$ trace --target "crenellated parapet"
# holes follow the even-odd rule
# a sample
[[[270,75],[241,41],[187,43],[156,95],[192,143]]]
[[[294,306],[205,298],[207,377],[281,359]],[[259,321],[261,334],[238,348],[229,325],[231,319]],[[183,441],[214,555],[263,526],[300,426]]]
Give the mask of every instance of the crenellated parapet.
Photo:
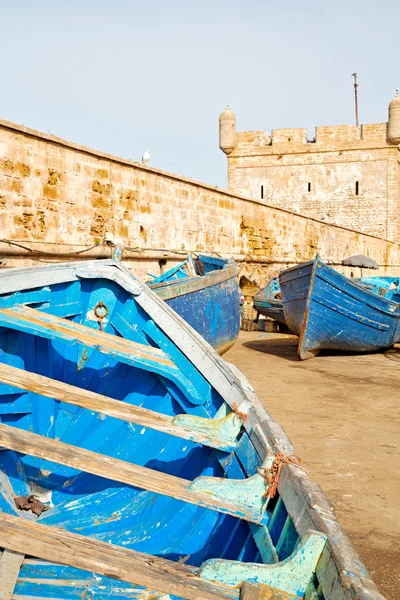
[[[396,95],[390,103],[388,109],[388,121],[374,124],[352,125],[317,126],[313,135],[309,135],[306,128],[291,128],[273,129],[271,133],[266,130],[261,130],[240,132],[236,131],[236,116],[228,106],[221,114],[219,120],[219,145],[222,151],[229,157],[240,156],[247,153],[273,154],[277,151],[300,151],[313,152],[325,148],[330,149],[346,147],[355,148],[365,148],[369,146],[388,147],[400,144],[400,92],[396,89]]]
[[[239,156],[247,152],[258,152],[269,154],[285,151],[292,152],[309,152],[348,147],[355,148],[365,148],[371,146],[390,147],[394,144],[388,137],[388,123],[379,123],[375,124],[366,124],[358,127],[350,125],[336,126],[319,126],[315,128],[314,135],[310,136],[306,128],[291,128],[275,129],[270,133],[265,130],[241,132],[236,132],[234,147],[230,147],[229,156]]]
[[[313,132],[303,128],[283,128],[270,130],[236,131],[236,118],[231,109],[226,109],[220,118],[220,147],[228,155],[228,187],[231,192],[260,200],[266,204],[286,209],[293,212],[396,241],[400,241],[400,95],[398,90],[388,107],[388,121],[357,126],[349,125],[317,126]]]
[[[307,129],[303,128],[285,128],[283,129],[276,129],[272,130],[272,134],[271,138],[272,142],[272,145],[279,144],[307,144]]]

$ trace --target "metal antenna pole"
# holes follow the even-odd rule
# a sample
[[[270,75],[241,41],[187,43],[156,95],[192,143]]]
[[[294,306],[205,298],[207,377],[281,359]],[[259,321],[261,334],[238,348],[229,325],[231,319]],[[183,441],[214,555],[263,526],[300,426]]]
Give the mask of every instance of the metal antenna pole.
[[[356,126],[359,126],[359,122],[358,105],[358,90],[357,77],[357,73],[353,73],[352,76],[354,79],[354,84],[355,104],[355,110],[356,122]]]

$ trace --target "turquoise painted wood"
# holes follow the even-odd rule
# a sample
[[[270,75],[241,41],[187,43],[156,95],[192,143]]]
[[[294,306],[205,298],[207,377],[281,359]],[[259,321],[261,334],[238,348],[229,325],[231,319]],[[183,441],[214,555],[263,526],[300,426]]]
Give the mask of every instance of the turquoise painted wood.
[[[364,287],[375,293],[388,299],[396,302],[400,301],[399,293],[400,287],[400,277],[371,276],[366,277],[356,278],[354,280]]]
[[[294,452],[285,435],[259,403],[250,384],[146,286],[137,281],[119,262],[102,261],[0,271],[0,423],[4,425],[0,455],[0,513],[31,519],[36,516],[20,510],[14,498],[35,495],[46,510],[37,517],[39,523],[108,543],[110,557],[117,546],[166,559],[172,563],[183,562],[199,580],[212,579],[227,584],[227,596],[238,599],[241,583],[246,580],[266,581],[281,590],[288,591],[287,564],[293,566],[290,584],[300,599],[307,583],[316,582],[322,599],[328,600],[333,583],[344,595],[362,580],[372,586],[364,567],[350,548],[323,494],[315,491],[306,474],[284,466],[277,499],[266,501],[267,484],[257,468],[270,465],[276,452]],[[149,595],[138,580],[136,585],[32,556],[23,558],[15,574],[14,598],[73,600],[113,598],[123,600]],[[73,448],[92,452],[83,454],[86,461],[117,459],[150,472],[153,483],[129,485],[120,471],[114,476],[90,466],[78,468],[70,461]],[[331,579],[344,555],[351,582]],[[187,495],[155,490],[166,475],[172,486],[180,485]],[[33,444],[34,433],[52,440],[46,455]],[[135,422],[133,414],[140,415],[140,409],[146,410],[154,425]],[[56,459],[57,442],[65,442],[71,450]],[[8,442],[6,432],[11,429],[25,443]],[[111,410],[134,408],[132,419]],[[227,561],[224,571],[212,569],[215,560]],[[311,540],[326,540],[317,552]],[[363,588],[352,597],[365,599]],[[368,598],[381,600],[378,591]],[[155,426],[158,413],[163,425]]]
[[[200,576],[206,579],[222,582],[232,586],[238,585],[244,580],[248,580],[262,583],[300,598],[304,597],[307,587],[315,572],[316,566],[324,548],[326,540],[325,536],[316,532],[309,532],[301,541],[298,547],[291,557],[277,564],[267,565],[248,564],[240,561],[229,561],[218,559],[209,560],[200,568]]]
[[[387,297],[382,282],[371,285],[371,279],[358,281],[346,277],[325,264],[317,256],[316,260],[283,271],[279,277],[286,321],[291,331],[300,336],[298,351],[299,356],[302,360],[316,356],[322,349],[358,352],[370,352],[389,348],[400,339],[400,305],[391,298],[395,289],[386,289]],[[382,292],[376,293],[379,288]]]
[[[232,260],[211,256],[201,255],[194,261],[190,255],[187,260],[179,264],[160,276],[152,279],[148,284],[156,293],[160,297],[215,348],[221,355],[229,349],[236,341],[240,327],[240,297],[236,263]]]

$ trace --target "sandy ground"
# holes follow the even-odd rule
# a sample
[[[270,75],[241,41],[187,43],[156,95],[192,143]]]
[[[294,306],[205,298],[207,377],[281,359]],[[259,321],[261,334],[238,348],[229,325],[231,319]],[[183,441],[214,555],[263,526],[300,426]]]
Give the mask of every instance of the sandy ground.
[[[304,362],[298,361],[296,353],[297,337],[286,334],[251,332],[241,332],[237,343],[224,357],[242,370],[254,387],[260,399],[276,421],[283,426],[312,478],[316,480],[334,503],[340,521],[383,594],[390,600],[399,600],[400,594],[400,350],[386,354],[358,355],[325,354]]]

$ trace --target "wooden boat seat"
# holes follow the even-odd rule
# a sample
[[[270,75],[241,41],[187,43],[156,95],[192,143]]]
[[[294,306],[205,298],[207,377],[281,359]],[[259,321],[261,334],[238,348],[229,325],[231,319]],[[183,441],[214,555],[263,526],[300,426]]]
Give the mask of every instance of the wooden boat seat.
[[[242,423],[240,415],[233,412],[223,419],[208,419],[190,415],[179,415],[173,417],[107,397],[103,395],[5,364],[0,364],[0,383],[6,384],[8,393],[18,390],[28,391],[34,394],[32,401],[41,402],[36,394],[100,413],[112,417],[147,427],[168,434],[202,444],[226,452],[231,452],[237,445],[236,438],[240,431]],[[9,405],[24,401],[22,410],[28,410],[28,401],[23,398],[11,401]]]
[[[242,481],[228,480],[209,477],[199,477],[192,482],[175,476],[165,474],[146,467],[139,466],[131,463],[36,434],[0,423],[0,447],[60,464],[84,472],[166,496],[231,515],[235,517],[260,524],[268,521],[268,517],[263,513],[262,509],[264,502],[265,482],[261,476],[254,476],[257,480],[254,487],[251,477]],[[233,490],[236,482],[237,494],[237,502],[228,500],[229,494],[223,493],[225,481]],[[211,490],[203,484],[205,480],[216,481],[218,485]],[[248,497],[252,499],[252,503],[239,500],[241,496],[246,499],[246,490],[241,489],[243,485],[248,489]],[[199,482],[198,486],[194,485]]]
[[[289,600],[303,596],[308,583],[314,573],[325,543],[325,536],[317,532],[307,531],[298,548],[289,559],[278,564],[266,565],[221,560],[221,569],[215,571],[215,560],[208,561],[198,568],[93,539],[58,528],[6,514],[0,512],[0,545],[8,550],[63,564],[146,587],[150,591],[171,594],[192,600],[239,600],[240,588],[244,588],[241,597],[247,600]],[[243,583],[247,580],[256,583],[263,583],[269,586],[269,595],[250,595],[249,588]],[[237,574],[228,584],[225,580],[232,578],[232,570],[236,570]],[[295,596],[290,592],[296,589]]]
[[[23,332],[32,333],[37,336],[53,340],[58,340],[66,344],[74,344],[78,343],[87,348],[95,348],[104,354],[110,355],[117,361],[158,374],[175,383],[194,404],[204,404],[205,399],[201,397],[189,378],[173,363],[162,350],[143,344],[112,335],[62,318],[39,311],[23,305],[19,305],[13,308],[0,309],[0,326],[6,326]],[[78,368],[85,366],[83,357]]]
[[[16,552],[20,552],[46,560],[82,569],[135,584],[145,586],[148,590],[152,590],[194,600],[239,600],[239,591],[226,585],[208,581],[197,576],[197,568],[103,542],[57,528],[30,521],[0,512],[0,546]]]

